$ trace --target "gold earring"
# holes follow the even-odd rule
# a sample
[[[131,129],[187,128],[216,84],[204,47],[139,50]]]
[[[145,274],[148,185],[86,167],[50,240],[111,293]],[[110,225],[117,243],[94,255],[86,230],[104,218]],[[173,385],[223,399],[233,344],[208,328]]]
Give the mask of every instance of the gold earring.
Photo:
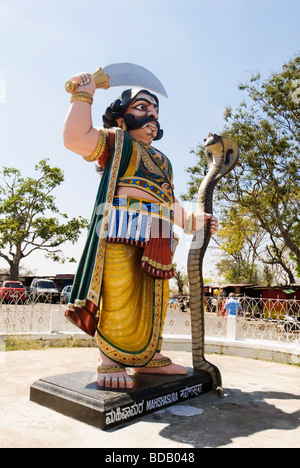
[[[127,130],[127,126],[125,122],[126,121],[123,121],[121,126],[122,130],[126,132]]]

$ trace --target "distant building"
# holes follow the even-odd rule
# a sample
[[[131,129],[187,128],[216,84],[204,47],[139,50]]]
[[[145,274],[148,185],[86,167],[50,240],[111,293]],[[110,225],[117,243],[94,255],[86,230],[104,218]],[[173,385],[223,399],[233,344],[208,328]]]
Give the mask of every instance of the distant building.
[[[259,286],[256,284],[230,284],[222,287],[225,296],[227,296],[232,292],[237,296],[246,296],[254,298],[275,299],[291,299],[300,300],[300,285],[298,284],[291,285],[285,286],[277,286],[269,287]]]

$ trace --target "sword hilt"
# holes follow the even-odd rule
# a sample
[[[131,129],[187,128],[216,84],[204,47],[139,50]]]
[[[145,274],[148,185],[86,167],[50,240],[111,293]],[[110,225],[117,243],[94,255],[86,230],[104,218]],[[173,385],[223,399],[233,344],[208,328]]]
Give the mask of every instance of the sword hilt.
[[[94,79],[96,84],[96,88],[108,89],[110,87],[109,80],[109,76],[103,72],[102,68],[100,66],[92,75],[93,79]],[[66,82],[65,87],[66,91],[69,93],[74,93],[80,85],[77,83],[73,81],[70,80]]]

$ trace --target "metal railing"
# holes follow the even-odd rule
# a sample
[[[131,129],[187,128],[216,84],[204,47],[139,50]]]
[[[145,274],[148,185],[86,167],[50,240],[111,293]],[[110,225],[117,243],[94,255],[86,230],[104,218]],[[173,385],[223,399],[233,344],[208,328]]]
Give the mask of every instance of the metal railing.
[[[30,334],[49,333],[60,332],[73,333],[78,332],[78,328],[73,325],[65,318],[64,313],[66,309],[66,301],[62,298],[53,300],[51,297],[45,297],[45,295],[36,296],[29,293],[24,301],[17,300],[9,301],[0,301],[0,335]]]
[[[284,343],[299,344],[300,340],[300,301],[295,299],[265,298],[252,298],[244,296],[237,299],[241,307],[236,320],[236,340],[260,340]],[[225,299],[217,300],[216,306],[216,314],[222,321],[225,316],[224,307]],[[220,321],[218,325],[220,328]]]
[[[295,299],[289,299],[289,300],[277,298],[272,299],[241,297],[238,300],[240,304],[241,308],[236,319],[235,328],[235,340],[259,340],[290,344],[300,344],[300,301]],[[232,333],[229,329],[227,317],[224,311],[225,298],[205,298],[205,336],[212,338],[225,338],[232,337]],[[186,313],[180,315],[180,307],[174,307],[173,304],[167,316],[166,325],[169,333],[182,334],[188,333],[188,329],[187,325],[189,321]]]
[[[294,300],[251,298],[244,297],[239,299],[242,308],[236,320],[236,340],[262,340],[296,345],[300,344],[300,301]],[[65,317],[66,301],[61,300],[56,303],[47,298],[27,296],[25,302],[16,301],[0,302],[0,335],[34,334],[49,333],[78,333],[80,330],[69,322]],[[206,304],[205,323],[205,336],[212,338],[228,338],[228,321],[223,311],[224,300],[217,300],[212,313],[211,306]],[[190,335],[191,327],[191,319],[188,308],[185,313],[177,309],[169,308],[166,319],[164,332],[170,334],[179,334]]]

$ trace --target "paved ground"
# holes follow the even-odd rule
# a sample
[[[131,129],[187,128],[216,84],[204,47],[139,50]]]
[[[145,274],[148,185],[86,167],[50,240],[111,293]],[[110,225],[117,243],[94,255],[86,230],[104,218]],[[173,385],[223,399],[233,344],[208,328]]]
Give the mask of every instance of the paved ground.
[[[212,355],[207,358],[219,367],[222,373],[226,397],[221,401],[213,394],[206,394],[174,407],[143,417],[120,428],[105,432],[61,415],[29,401],[29,390],[32,383],[43,377],[84,370],[93,370],[97,357],[97,350],[92,348],[80,349],[53,349],[37,351],[0,352],[1,389],[0,394],[0,447],[25,448],[69,448],[73,447],[92,448],[191,448],[200,447],[239,448],[300,448],[300,367],[227,356]],[[168,351],[168,355],[176,362],[191,366],[190,352]]]

